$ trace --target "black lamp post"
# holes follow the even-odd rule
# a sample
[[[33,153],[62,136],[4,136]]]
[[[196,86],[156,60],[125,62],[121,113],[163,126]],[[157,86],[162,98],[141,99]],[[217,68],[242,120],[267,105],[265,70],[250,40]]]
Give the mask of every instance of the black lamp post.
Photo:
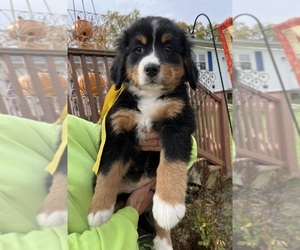
[[[217,62],[218,69],[222,87],[222,90],[226,106],[226,109],[229,123],[232,136],[233,134],[233,130],[229,112],[227,97],[225,92],[225,88],[221,71],[221,69],[218,54],[216,45],[215,38],[213,30],[212,24],[209,18],[206,14],[202,13],[196,16],[193,27],[190,33],[191,37],[194,38],[194,33],[197,20],[200,16],[205,16],[208,21],[212,38],[213,44]]]

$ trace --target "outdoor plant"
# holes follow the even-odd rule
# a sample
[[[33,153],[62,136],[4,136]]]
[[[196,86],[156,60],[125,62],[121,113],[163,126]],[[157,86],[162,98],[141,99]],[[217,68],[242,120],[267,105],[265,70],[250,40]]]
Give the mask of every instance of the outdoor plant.
[[[254,188],[252,184],[259,177],[259,173],[252,172],[252,176],[248,176],[247,180],[252,180],[244,183],[246,185],[235,186],[234,190],[233,209],[233,236],[234,234],[233,245],[234,249],[266,249],[279,250],[288,249],[290,250],[299,249],[300,243],[300,235],[296,232],[300,232],[300,214],[299,210],[300,198],[300,192],[299,187],[300,181],[297,179],[284,181],[278,173],[274,173],[264,185],[258,188]]]

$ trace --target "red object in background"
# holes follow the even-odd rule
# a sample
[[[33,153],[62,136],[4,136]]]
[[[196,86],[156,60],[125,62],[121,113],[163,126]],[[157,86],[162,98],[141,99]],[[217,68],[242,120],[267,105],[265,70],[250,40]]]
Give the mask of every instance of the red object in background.
[[[290,19],[282,23],[275,25],[273,28],[277,35],[279,42],[281,43],[284,50],[287,56],[293,70],[296,76],[299,85],[300,87],[300,17],[296,18]]]
[[[223,22],[224,23],[219,24],[217,28],[220,38],[224,52],[225,57],[232,84],[233,82],[233,73],[232,46],[233,39],[232,35],[233,23],[233,18],[231,17],[227,19]]]

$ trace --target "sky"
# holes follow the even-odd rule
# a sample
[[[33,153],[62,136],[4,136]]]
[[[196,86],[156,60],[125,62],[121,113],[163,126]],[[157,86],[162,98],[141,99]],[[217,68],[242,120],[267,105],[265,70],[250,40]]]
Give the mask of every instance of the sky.
[[[300,0],[94,0],[94,4],[97,14],[105,14],[108,10],[113,11],[118,11],[124,14],[128,13],[135,9],[139,9],[142,16],[153,15],[160,15],[179,21],[183,21],[189,24],[193,24],[196,17],[199,13],[204,13],[210,18],[213,23],[220,23],[230,16],[235,16],[245,12],[256,16],[263,23],[279,23],[291,18],[300,16]],[[73,1],[74,1],[76,10],[82,8],[82,0],[67,0],[69,1],[68,8],[73,9]],[[92,0],[84,0],[84,5],[87,11],[95,12],[93,10]],[[252,25],[254,21],[246,17],[239,17],[238,20]],[[198,20],[205,23],[205,18],[201,16]]]
[[[69,0],[1,0],[0,6],[0,10],[3,9],[7,10],[7,9],[11,10],[12,9],[17,10],[30,11],[31,8],[33,12],[44,12],[48,13],[47,5],[49,6],[50,10],[52,13],[61,14],[66,14],[66,10],[68,5],[68,1],[71,1]]]
[[[296,17],[300,17],[300,0],[232,0],[233,11],[233,15],[236,16],[243,13],[248,13],[253,15],[257,17],[263,24],[268,23],[277,24],[285,21],[292,18]],[[240,17],[236,20],[247,22],[254,23],[253,19],[249,21],[250,17]]]
[[[193,24],[197,14],[204,13],[209,16],[209,17],[213,23],[218,23],[223,21],[232,15],[232,7],[230,3],[232,1],[220,0],[145,0],[98,0],[94,0],[94,5],[97,13],[104,14],[109,10],[114,11],[118,11],[122,14],[129,13],[135,9],[139,10],[142,16],[154,15],[163,16],[178,21],[183,21],[189,24]],[[85,8],[93,10],[93,8],[91,0],[85,0]],[[75,0],[75,8],[82,8],[82,0]],[[68,7],[73,9],[73,0],[69,0],[69,5]],[[205,21],[204,17],[197,20]]]
[[[73,9],[73,1],[77,10],[83,10],[83,1],[86,12],[94,12],[93,3],[98,14],[105,14],[108,10],[113,11],[117,11],[123,14],[127,14],[135,9],[139,10],[142,16],[153,15],[159,15],[170,18],[176,21],[183,21],[189,24],[193,24],[196,17],[199,13],[204,13],[211,19],[212,23],[220,23],[230,16],[235,16],[242,13],[249,13],[258,17],[262,23],[279,23],[291,18],[300,16],[300,0],[5,0],[1,0],[0,9],[11,9],[10,1],[14,9],[25,10],[29,10],[28,2],[32,11],[48,12],[45,3],[47,3],[52,13],[67,14],[67,9]],[[237,20],[251,24],[255,23],[249,18],[245,17],[241,17]],[[197,19],[205,24],[206,21],[204,17]]]

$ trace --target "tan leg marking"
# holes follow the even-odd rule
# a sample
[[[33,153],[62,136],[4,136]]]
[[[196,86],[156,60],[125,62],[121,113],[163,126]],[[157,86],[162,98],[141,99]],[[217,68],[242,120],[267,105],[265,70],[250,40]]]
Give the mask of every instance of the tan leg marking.
[[[52,184],[50,188],[49,192],[45,198],[44,202],[38,211],[37,216],[37,220],[39,225],[44,228],[49,227],[63,225],[67,224],[67,175],[62,173],[58,173],[54,174]]]
[[[160,162],[159,166],[157,170],[157,179],[156,190],[155,194],[153,198],[153,209],[152,209],[154,217],[159,226],[165,229],[165,230],[169,230],[175,226],[184,217],[186,208],[185,207],[185,201],[187,181],[187,175],[186,164],[182,162],[175,162],[171,163],[166,160],[164,149],[161,152]]]
[[[42,206],[40,207],[39,212],[47,212],[47,213],[59,210],[66,210],[67,208],[67,175],[62,173],[56,173],[55,175],[54,173],[52,184],[50,188],[49,192],[46,197]]]
[[[111,119],[112,127],[115,133],[118,134],[122,133],[123,132],[127,132],[132,130],[136,127],[138,122],[137,119],[137,112],[133,110],[127,109],[121,109],[112,114]]]
[[[175,205],[179,203],[185,203],[186,190],[187,184],[187,174],[186,163],[182,162],[175,162],[171,163],[166,160],[164,151],[161,151],[160,163],[157,171],[157,175],[156,194],[158,194],[161,199],[170,204],[174,204]]]
[[[101,210],[110,209],[115,203],[121,181],[124,175],[127,171],[129,166],[129,162],[125,165],[120,161],[115,161],[117,162],[113,163],[109,172],[108,175],[104,175],[101,173],[98,174],[97,179],[95,190],[95,192],[93,196],[92,203],[90,208],[90,212],[95,212]]]
[[[179,114],[181,113],[184,106],[184,102],[182,100],[178,100],[174,99],[172,100],[167,100],[165,104],[160,107],[157,111],[157,112],[152,115],[152,119],[155,123],[155,121],[159,121],[166,118],[174,118]]]

